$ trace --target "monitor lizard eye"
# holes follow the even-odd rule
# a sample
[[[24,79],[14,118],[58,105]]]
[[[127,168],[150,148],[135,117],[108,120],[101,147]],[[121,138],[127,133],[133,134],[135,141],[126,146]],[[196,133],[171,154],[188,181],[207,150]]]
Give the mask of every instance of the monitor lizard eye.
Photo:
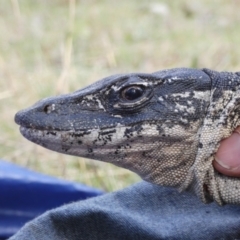
[[[112,99],[111,103],[114,109],[117,110],[131,111],[132,112],[137,111],[143,107],[148,103],[153,95],[153,92],[152,88],[147,85],[147,83],[132,83],[131,85],[123,86],[116,91],[112,91]]]
[[[125,99],[131,101],[139,98],[143,95],[144,91],[143,87],[141,86],[129,86],[125,88],[122,91],[121,96]]]

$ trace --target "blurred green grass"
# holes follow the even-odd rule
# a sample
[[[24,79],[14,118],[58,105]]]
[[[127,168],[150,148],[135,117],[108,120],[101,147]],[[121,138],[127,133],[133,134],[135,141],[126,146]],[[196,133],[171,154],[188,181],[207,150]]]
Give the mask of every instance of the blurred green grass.
[[[179,67],[210,68],[221,71],[240,71],[240,49],[239,45],[240,33],[240,0],[213,0],[192,1],[182,0],[177,1],[111,0],[84,0],[80,1],[70,0],[38,0],[34,1],[26,0],[0,1],[0,110],[1,114],[0,125],[0,154],[1,158],[41,172],[71,180],[80,181],[92,186],[98,187],[108,191],[119,189],[139,180],[136,175],[126,170],[115,167],[109,164],[67,156],[52,152],[30,143],[21,136],[14,121],[14,115],[17,111],[35,103],[39,99],[53,95],[61,94],[76,90],[106,76],[117,73],[132,72],[151,72],[167,68]]]

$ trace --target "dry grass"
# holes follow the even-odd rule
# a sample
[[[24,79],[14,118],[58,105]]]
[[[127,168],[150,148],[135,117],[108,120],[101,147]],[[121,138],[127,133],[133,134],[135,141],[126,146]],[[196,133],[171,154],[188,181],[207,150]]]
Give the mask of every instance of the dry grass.
[[[119,189],[139,179],[135,175],[125,170],[103,163],[58,154],[37,146],[22,138],[13,120],[14,115],[17,111],[30,105],[44,97],[64,93],[78,89],[105,76],[115,73],[136,71],[141,72],[151,72],[166,68],[181,67],[206,67],[218,70],[224,70],[235,71],[240,70],[240,49],[239,45],[240,33],[239,27],[240,21],[240,2],[236,0],[222,0],[216,1],[204,0],[154,1],[132,0],[113,1],[107,0],[84,0],[80,1],[70,0],[38,0],[34,1],[26,0],[0,1],[0,109],[1,113],[0,128],[0,155],[3,159],[23,165],[35,170],[67,179],[79,181],[107,190]]]

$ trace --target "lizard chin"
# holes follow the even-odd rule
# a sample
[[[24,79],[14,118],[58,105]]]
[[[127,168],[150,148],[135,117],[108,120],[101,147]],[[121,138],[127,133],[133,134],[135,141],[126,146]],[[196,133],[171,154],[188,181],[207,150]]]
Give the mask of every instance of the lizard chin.
[[[20,131],[23,136],[29,140],[48,149],[65,154],[77,156],[111,163],[118,166],[128,169],[138,174],[145,180],[153,183],[178,187],[184,180],[187,173],[187,166],[183,165],[184,169],[181,168],[181,164],[179,164],[180,170],[176,170],[175,163],[170,160],[178,157],[177,161],[181,163],[187,156],[191,157],[194,150],[193,144],[192,134],[189,134],[184,141],[180,141],[175,137],[175,147],[180,150],[172,152],[171,151],[172,142],[168,142],[170,137],[166,138],[165,134],[161,137],[157,129],[154,129],[150,124],[143,124],[142,127],[141,133],[134,131],[126,135],[126,131],[129,127],[119,125],[115,128],[102,129],[82,130],[56,131],[58,130],[40,130],[21,126]],[[171,183],[165,181],[166,172],[173,177]],[[172,141],[174,140],[174,136],[172,136]],[[143,138],[141,134],[145,135]],[[160,137],[162,140],[158,141]],[[191,161],[188,168],[190,168]],[[193,148],[189,148],[191,145]]]

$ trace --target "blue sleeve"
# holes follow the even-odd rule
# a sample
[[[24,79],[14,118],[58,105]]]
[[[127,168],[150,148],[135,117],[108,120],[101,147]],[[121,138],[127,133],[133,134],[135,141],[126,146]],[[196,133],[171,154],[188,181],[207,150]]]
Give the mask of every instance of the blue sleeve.
[[[99,240],[117,239],[121,240],[134,239],[152,240],[157,239],[196,239],[200,240],[227,239],[240,239],[240,205],[233,205],[219,206],[214,203],[208,204],[204,204],[191,193],[185,192],[180,194],[177,190],[171,188],[161,187],[145,182],[141,182],[132,186],[122,190],[79,202],[75,202],[47,212],[24,226],[17,234],[10,238],[12,240],[50,240],[62,240],[66,239],[77,240],[84,239]]]

